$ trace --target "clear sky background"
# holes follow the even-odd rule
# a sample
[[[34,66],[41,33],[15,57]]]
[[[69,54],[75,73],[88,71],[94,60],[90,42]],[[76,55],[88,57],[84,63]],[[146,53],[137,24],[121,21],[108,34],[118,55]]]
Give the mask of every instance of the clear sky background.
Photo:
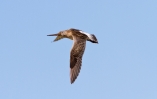
[[[99,0],[95,1],[89,0],[17,0],[1,0],[0,3],[0,78],[0,99],[157,99],[157,0]],[[73,42],[67,38],[54,43],[50,43],[56,38],[46,36],[47,34],[56,33],[62,30],[68,29],[70,28],[76,28],[92,34],[95,34],[100,44],[95,44],[88,42],[86,48],[83,58],[82,68],[80,74],[74,84],[70,85],[69,70],[69,64],[70,52]]]

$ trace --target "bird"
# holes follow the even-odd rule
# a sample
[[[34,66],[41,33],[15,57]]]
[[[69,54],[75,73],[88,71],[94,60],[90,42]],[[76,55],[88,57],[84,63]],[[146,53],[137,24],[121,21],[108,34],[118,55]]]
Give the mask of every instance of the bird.
[[[67,38],[73,40],[73,44],[72,48],[70,52],[70,80],[71,84],[73,84],[77,78],[80,72],[82,64],[82,59],[85,49],[86,45],[86,41],[90,41],[92,43],[97,43],[98,45],[98,41],[95,35],[94,34],[90,34],[78,29],[72,28],[65,30],[58,32],[60,33],[54,34],[50,34],[46,36],[57,36],[54,40],[53,42],[60,40],[64,38]]]

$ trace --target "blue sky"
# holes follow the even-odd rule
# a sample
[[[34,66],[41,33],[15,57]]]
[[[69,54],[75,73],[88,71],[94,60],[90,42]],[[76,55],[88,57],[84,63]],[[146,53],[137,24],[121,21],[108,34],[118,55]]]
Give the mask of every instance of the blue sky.
[[[0,53],[0,99],[157,99],[157,0],[101,0],[97,1],[83,0],[76,1],[72,0],[29,0],[1,0],[0,5],[0,44],[1,48]],[[69,55],[73,42],[67,39],[63,39],[55,43],[51,43],[54,39],[54,37],[47,37],[46,34],[56,33],[62,30],[68,29],[71,28],[76,28],[95,35],[98,38],[99,44],[95,44],[88,42],[86,48],[83,58],[82,68],[79,76],[73,85],[70,84],[69,71]]]

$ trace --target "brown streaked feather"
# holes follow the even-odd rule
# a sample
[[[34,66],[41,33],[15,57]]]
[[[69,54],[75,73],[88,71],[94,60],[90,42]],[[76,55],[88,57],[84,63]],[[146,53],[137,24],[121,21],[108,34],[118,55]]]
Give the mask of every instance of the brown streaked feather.
[[[80,38],[85,39],[87,38],[87,35],[80,33],[80,30],[71,28],[70,30],[72,33],[74,35]]]
[[[83,52],[84,54],[86,43],[86,39],[83,39],[77,36],[73,36],[74,43],[72,49],[71,48],[70,59],[70,79],[72,84],[76,79],[79,74],[81,68],[82,62]]]
[[[67,38],[73,40],[74,43],[70,53],[70,78],[71,84],[74,83],[74,82],[77,78],[80,72],[81,67],[82,63],[82,59],[85,49],[86,44],[86,40],[89,41],[93,42],[94,43],[98,43],[97,39],[96,39],[95,35],[89,34],[78,29],[76,29],[72,28],[67,30],[61,31],[60,32],[56,34],[51,34],[46,36],[57,36],[54,41],[57,41],[63,38]]]

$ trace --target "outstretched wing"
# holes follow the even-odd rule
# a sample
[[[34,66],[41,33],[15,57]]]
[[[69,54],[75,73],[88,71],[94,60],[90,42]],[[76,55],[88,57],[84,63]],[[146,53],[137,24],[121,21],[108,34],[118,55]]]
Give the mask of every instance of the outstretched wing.
[[[81,68],[82,62],[83,52],[84,54],[86,43],[86,39],[84,39],[77,37],[74,36],[73,38],[74,42],[73,46],[71,50],[70,57],[70,76],[71,84],[74,82],[79,74]]]

